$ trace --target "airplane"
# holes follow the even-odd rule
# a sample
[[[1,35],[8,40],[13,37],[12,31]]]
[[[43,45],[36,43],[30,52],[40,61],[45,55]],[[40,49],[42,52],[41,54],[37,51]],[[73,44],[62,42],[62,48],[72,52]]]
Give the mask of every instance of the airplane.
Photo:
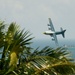
[[[56,35],[60,35],[60,33],[63,37],[64,39],[65,37],[65,35],[64,34],[66,30],[63,30],[61,27],[61,31],[57,31],[57,33],[54,28],[53,24],[51,20],[51,18],[49,18],[49,25],[48,23],[49,29],[48,27],[49,30],[44,32],[45,35],[50,35],[52,38],[53,36],[52,41],[55,41],[56,46],[58,46],[58,42],[57,37]]]

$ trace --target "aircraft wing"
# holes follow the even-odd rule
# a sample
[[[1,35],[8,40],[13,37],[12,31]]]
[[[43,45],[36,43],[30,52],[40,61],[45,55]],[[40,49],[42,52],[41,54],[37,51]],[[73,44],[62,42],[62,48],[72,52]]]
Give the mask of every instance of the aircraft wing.
[[[49,18],[49,22],[48,26],[50,26],[49,30],[51,30],[55,32],[55,30],[53,24],[51,20],[51,18]]]
[[[48,26],[50,26],[49,30],[51,30],[55,32],[55,30],[53,24],[51,20],[51,18],[49,18],[49,22]],[[55,42],[56,46],[58,46],[58,42],[57,37],[55,33],[53,33],[53,36],[52,36]]]
[[[57,37],[55,33],[53,33],[53,36],[56,46],[58,46],[58,42]]]

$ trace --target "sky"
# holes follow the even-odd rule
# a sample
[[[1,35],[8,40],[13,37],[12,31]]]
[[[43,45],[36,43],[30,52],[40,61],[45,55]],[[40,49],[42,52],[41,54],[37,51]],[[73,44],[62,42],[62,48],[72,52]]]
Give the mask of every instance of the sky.
[[[75,39],[75,32],[74,34],[75,30],[75,0],[0,0],[0,20],[5,21],[5,23],[11,24],[9,23],[14,22],[16,22],[22,29],[25,28],[25,30],[29,30],[33,37],[35,37],[35,39],[51,39],[51,37],[49,36],[44,35],[43,32],[47,30],[48,30],[47,24],[49,23],[48,18],[51,18],[52,21],[56,31],[60,31],[60,27],[63,27],[61,28],[68,30],[65,33],[65,39],[63,39],[61,35],[57,37],[60,39],[64,40],[69,39],[67,40]]]

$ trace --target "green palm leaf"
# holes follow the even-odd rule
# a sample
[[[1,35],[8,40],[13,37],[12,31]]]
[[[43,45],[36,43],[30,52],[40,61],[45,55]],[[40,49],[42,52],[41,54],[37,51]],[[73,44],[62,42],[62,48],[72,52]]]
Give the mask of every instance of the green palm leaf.
[[[23,60],[25,60],[22,64],[25,64],[26,66],[29,70],[32,69],[34,70],[33,75],[43,75],[41,74],[46,75],[66,75],[75,73],[75,65],[71,62],[67,59],[69,58],[66,58],[65,54],[66,55],[69,53],[67,52],[66,52],[65,48],[59,48],[55,49],[47,47],[46,47],[41,50],[37,50],[40,48],[37,48],[32,54],[32,52],[28,54],[30,55],[26,56],[25,55],[25,59],[23,57]],[[31,72],[26,70],[26,71],[29,75],[30,73]],[[60,55],[58,56],[56,58],[56,55]],[[64,56],[61,58],[59,57]],[[63,68],[63,72],[62,70]]]

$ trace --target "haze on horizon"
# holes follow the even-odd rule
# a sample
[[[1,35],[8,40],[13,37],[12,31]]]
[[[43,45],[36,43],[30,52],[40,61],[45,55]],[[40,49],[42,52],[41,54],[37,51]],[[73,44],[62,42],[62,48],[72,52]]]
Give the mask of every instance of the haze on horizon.
[[[6,22],[4,23],[8,23],[8,24],[12,22],[15,22],[20,25],[22,29],[25,28],[25,29],[30,31],[33,35],[31,35],[35,37],[35,39],[51,39],[50,36],[47,36],[42,33],[47,30],[48,30],[47,24],[49,23],[48,18],[51,18],[56,31],[59,31],[61,26],[62,28],[68,30],[65,33],[66,38],[64,39],[63,39],[61,35],[57,37],[60,39],[65,40],[69,39],[72,40],[70,39],[75,39],[75,33],[74,35],[75,29],[75,7],[74,9],[75,5],[75,0],[0,0],[0,19],[4,21]]]

